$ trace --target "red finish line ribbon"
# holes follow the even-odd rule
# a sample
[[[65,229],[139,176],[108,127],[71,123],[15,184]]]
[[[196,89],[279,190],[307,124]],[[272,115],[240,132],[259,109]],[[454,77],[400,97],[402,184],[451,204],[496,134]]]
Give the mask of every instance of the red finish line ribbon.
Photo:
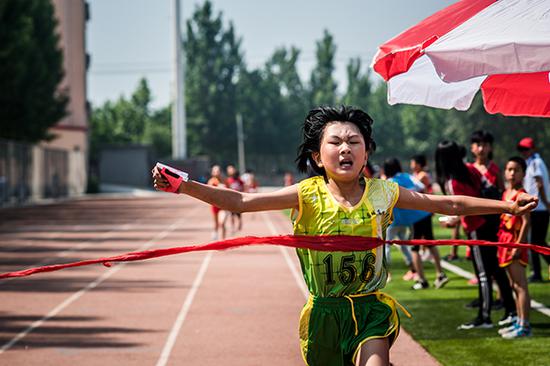
[[[250,236],[219,241],[203,244],[188,246],[149,250],[140,252],[132,252],[116,256],[81,261],[69,263],[44,266],[0,274],[0,279],[19,277],[23,277],[38,273],[55,271],[67,268],[83,266],[101,263],[109,268],[113,262],[126,262],[137,261],[190,252],[214,250],[223,250],[251,245],[277,245],[295,248],[302,248],[323,251],[360,251],[369,250],[385,243],[404,245],[421,245],[432,246],[447,245],[456,246],[460,245],[493,246],[530,249],[545,255],[550,255],[550,248],[531,244],[507,243],[494,242],[479,240],[424,240],[420,239],[410,240],[387,240],[357,236],[312,236],[286,235],[284,236],[272,236],[260,237]]]

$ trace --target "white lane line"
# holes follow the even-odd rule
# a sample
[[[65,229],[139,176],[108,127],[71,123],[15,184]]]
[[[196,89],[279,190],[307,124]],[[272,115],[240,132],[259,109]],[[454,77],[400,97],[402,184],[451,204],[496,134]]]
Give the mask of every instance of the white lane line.
[[[212,256],[212,252],[208,252],[204,259],[190,290],[187,295],[180,311],[164,346],[159,359],[157,360],[156,366],[163,366],[167,364],[170,355],[179,333],[190,309],[197,291],[201,284],[209,264]]]
[[[306,299],[309,297],[309,293],[302,276],[300,272],[296,268],[286,248],[282,246],[279,246],[279,250],[280,249],[287,264],[290,269],[295,281],[300,289],[304,295]],[[264,221],[268,227],[272,235],[278,235],[280,234],[276,229],[268,215],[268,213],[262,213],[262,217]]]
[[[549,317],[550,317],[550,309],[543,304],[531,299],[531,303],[530,304],[532,309],[533,309]]]
[[[441,260],[441,266],[446,269],[458,275],[467,279],[470,279],[475,278],[475,274],[467,271],[442,259]]]
[[[128,264],[123,262],[109,269],[95,280],[87,285],[77,292],[72,295],[57,306],[40,319],[35,321],[0,348],[0,355],[8,350],[24,337],[31,332],[59,313],[68,306],[77,300],[88,291],[96,287],[120,270],[123,266]],[[146,250],[153,246],[157,241],[161,240],[174,230],[186,220],[186,218],[182,218],[170,225],[169,228],[157,235],[134,251],[141,251]]]
[[[441,260],[441,266],[446,269],[464,278],[469,279],[475,278],[475,274],[464,270],[463,269],[444,260]],[[531,299],[531,308],[549,317],[550,317],[550,309],[543,304]],[[495,290],[496,292],[496,287]]]
[[[33,264],[29,265],[26,269],[52,264],[57,258],[63,258],[68,256],[76,252],[87,248],[97,243],[97,238],[102,239],[102,241],[107,241],[109,237],[116,233],[123,231],[128,231],[138,226],[140,222],[154,218],[156,216],[160,215],[159,213],[155,213],[146,218],[141,217],[134,220],[119,227],[102,233],[96,237],[81,241],[78,243],[72,246],[72,248],[57,253],[52,257],[48,257],[40,261]],[[8,278],[0,280],[0,285],[9,281],[12,281],[16,278]],[[50,234],[50,238],[54,236]]]

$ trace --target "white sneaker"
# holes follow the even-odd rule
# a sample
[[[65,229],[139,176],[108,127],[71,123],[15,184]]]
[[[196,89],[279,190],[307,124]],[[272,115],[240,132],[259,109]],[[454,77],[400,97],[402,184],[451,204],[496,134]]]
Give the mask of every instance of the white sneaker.
[[[507,333],[513,332],[514,331],[519,328],[519,325],[517,323],[513,323],[513,324],[507,327],[499,329],[498,332],[498,334],[502,336],[503,335]]]
[[[517,320],[518,319],[517,316],[509,314],[508,316],[500,320],[498,323],[499,326],[506,326],[512,324],[514,324]]]
[[[507,339],[530,337],[532,336],[531,328],[529,327],[518,327],[518,328],[510,332],[506,333],[502,335],[502,338]]]
[[[434,283],[436,289],[439,289],[446,285],[449,281],[448,277],[443,273],[441,275],[437,277]]]

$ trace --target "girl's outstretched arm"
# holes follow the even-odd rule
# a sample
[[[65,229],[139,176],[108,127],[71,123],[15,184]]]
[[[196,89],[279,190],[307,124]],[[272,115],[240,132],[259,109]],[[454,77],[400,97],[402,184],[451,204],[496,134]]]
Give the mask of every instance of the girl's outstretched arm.
[[[399,196],[396,207],[406,209],[414,209],[454,216],[482,215],[491,214],[509,213],[515,215],[523,215],[536,207],[538,202],[538,198],[524,193],[520,194],[517,200],[512,203],[498,200],[484,199],[475,197],[454,195],[438,195],[424,194],[410,191],[402,187],[399,187]]]
[[[228,211],[235,212],[244,212],[274,210],[278,210],[298,207],[298,194],[296,185],[290,186],[273,192],[261,193],[248,193],[240,192],[221,187],[216,187],[196,182],[190,180],[187,182],[182,182],[177,191],[177,193],[188,195]],[[155,189],[160,190],[168,186],[168,182],[155,167],[152,171]]]

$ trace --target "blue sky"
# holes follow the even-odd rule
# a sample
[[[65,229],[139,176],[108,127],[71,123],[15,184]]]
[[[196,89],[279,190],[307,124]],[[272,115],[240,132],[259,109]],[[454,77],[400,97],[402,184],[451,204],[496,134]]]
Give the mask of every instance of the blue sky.
[[[301,0],[256,1],[248,0],[212,0],[215,12],[222,12],[225,24],[233,22],[238,36],[242,38],[242,48],[248,68],[260,67],[278,46],[295,46],[301,50],[299,69],[302,79],[306,81],[315,63],[315,41],[320,40],[325,28],[333,35],[337,46],[335,77],[341,91],[346,86],[345,67],[350,57],[361,57],[365,71],[376,51],[378,45],[435,12],[455,2],[446,0],[394,0],[388,1],[356,0],[325,1]],[[173,53],[172,18],[172,0],[89,0],[91,16],[87,26],[87,49],[91,56],[91,65],[88,75],[88,98],[96,107],[108,100],[115,100],[121,95],[130,96],[141,77],[146,77],[153,92],[153,107],[157,108],[168,104],[171,98]],[[182,0],[183,19],[188,19],[197,5],[204,2]]]

